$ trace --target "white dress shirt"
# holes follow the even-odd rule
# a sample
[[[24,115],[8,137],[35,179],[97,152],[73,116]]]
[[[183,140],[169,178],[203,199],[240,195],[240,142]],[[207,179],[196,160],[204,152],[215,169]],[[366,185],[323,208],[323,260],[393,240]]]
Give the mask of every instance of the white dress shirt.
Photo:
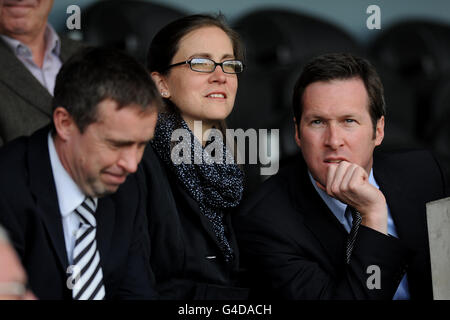
[[[71,265],[73,261],[72,255],[76,239],[76,233],[79,227],[81,220],[74,210],[83,203],[86,197],[85,195],[67,172],[63,166],[56,151],[51,133],[48,133],[48,146],[52,170],[55,183],[58,202],[62,220],[65,242],[69,265]],[[93,198],[96,205],[97,205],[98,198]]]

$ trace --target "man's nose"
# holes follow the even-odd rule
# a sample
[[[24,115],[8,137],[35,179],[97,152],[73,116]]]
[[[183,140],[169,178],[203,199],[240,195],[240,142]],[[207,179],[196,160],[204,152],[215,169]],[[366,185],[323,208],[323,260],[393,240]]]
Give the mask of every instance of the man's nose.
[[[132,173],[136,172],[139,163],[142,157],[142,155],[137,148],[132,147],[122,151],[118,164],[121,167],[128,173]]]
[[[332,123],[331,123],[326,127],[325,145],[330,148],[334,150],[336,150],[343,145],[343,139],[342,135],[341,130],[336,124]]]

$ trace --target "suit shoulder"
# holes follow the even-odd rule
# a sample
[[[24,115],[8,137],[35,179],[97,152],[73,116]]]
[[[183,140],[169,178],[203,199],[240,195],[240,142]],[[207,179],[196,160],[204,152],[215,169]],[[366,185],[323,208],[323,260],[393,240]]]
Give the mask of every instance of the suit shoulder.
[[[282,201],[287,202],[289,198],[289,190],[290,180],[297,175],[295,173],[296,169],[294,165],[290,165],[283,168],[275,175],[266,180],[256,191],[245,199],[243,201],[239,208],[239,212],[244,213],[252,210],[257,207],[267,207],[269,208],[275,206]]]
[[[8,175],[15,171],[14,168],[19,168],[25,159],[26,155],[27,144],[28,138],[26,137],[20,137],[6,144],[0,148],[0,175],[2,178],[6,175]]]
[[[408,149],[385,153],[377,153],[374,159],[374,170],[375,174],[379,173],[402,186],[407,190],[419,192],[425,194],[435,192],[444,195],[447,183],[441,165],[433,153],[425,149]]]
[[[376,165],[381,166],[395,172],[400,173],[404,172],[410,175],[427,173],[429,174],[433,172],[437,173],[440,169],[439,163],[433,153],[425,149],[404,149],[406,150],[401,150],[389,152],[384,152],[376,153],[374,159]]]
[[[386,161],[397,161],[401,160],[410,159],[409,160],[418,158],[422,159],[423,158],[427,158],[432,157],[432,152],[426,149],[399,149],[399,150],[384,152],[383,151],[375,153],[375,158],[382,159]]]
[[[14,212],[14,216],[18,217],[27,214],[23,208],[29,204],[28,199],[29,171],[27,165],[27,147],[27,138],[23,138],[16,139],[0,148],[0,199],[1,205],[0,214],[4,215],[3,218],[11,212]]]

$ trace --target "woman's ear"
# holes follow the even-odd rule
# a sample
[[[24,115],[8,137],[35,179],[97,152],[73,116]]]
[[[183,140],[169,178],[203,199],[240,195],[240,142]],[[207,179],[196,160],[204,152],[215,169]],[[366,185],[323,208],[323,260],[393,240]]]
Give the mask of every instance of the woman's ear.
[[[170,92],[164,76],[162,75],[158,72],[155,71],[151,73],[151,76],[158,89],[160,93],[163,98],[170,98]]]

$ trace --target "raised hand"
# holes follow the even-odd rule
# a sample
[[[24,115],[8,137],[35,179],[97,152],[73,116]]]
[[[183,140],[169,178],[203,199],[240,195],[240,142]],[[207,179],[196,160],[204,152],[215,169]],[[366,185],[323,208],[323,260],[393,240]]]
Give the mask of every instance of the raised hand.
[[[383,233],[387,235],[387,209],[385,197],[381,191],[369,183],[369,177],[367,173],[363,168],[356,164],[345,161],[342,161],[328,167],[326,186],[323,186],[318,183],[316,184],[331,196],[353,207],[360,212],[362,219],[361,224]]]

